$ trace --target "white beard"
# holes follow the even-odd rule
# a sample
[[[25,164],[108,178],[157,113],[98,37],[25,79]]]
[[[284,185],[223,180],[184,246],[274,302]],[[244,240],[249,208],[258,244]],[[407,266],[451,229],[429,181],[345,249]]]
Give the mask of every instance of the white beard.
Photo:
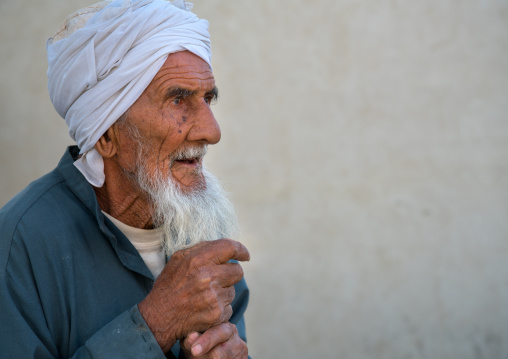
[[[202,186],[187,193],[183,193],[170,172],[165,176],[158,172],[154,179],[149,175],[144,166],[143,155],[139,155],[136,172],[138,185],[151,196],[153,207],[153,221],[155,227],[162,227],[165,233],[163,245],[166,256],[170,256],[175,252],[192,246],[202,241],[219,239],[224,238],[237,239],[238,233],[238,222],[234,208],[217,178],[208,171],[203,164],[200,169],[206,182],[206,187]],[[206,146],[199,148],[194,147],[185,149],[176,154],[174,158],[193,158],[197,153],[206,154]]]

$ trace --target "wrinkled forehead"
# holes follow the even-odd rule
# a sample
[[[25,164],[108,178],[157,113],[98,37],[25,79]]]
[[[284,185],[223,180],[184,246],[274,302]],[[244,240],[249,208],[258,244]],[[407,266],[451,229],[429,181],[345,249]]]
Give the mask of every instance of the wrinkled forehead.
[[[159,71],[154,77],[149,87],[157,92],[164,92],[167,88],[179,87],[186,88],[193,91],[210,91],[215,85],[215,80],[211,69],[208,63],[198,56],[189,51],[181,51],[169,55]]]
[[[183,50],[173,53],[169,54],[162,67],[160,71],[168,71],[176,73],[174,74],[193,73],[199,74],[202,76],[209,77],[213,77],[212,70],[209,64],[200,57],[191,52],[187,50]]]

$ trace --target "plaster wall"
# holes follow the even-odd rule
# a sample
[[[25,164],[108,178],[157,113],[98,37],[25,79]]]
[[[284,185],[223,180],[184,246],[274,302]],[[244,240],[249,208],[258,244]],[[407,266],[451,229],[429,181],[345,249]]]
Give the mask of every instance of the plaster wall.
[[[252,292],[247,320],[250,354],[255,358],[428,359],[508,359],[508,34],[508,0],[447,0],[433,1],[358,0],[194,1],[196,14],[211,21],[214,70],[222,96],[214,110],[223,130],[223,141],[208,154],[208,163],[234,196],[243,230],[242,241],[250,248],[252,260],[243,267]],[[81,0],[1,0],[0,9],[0,206],[35,178],[54,168],[70,140],[63,120],[55,113],[46,90],[45,42],[66,15],[91,2]]]

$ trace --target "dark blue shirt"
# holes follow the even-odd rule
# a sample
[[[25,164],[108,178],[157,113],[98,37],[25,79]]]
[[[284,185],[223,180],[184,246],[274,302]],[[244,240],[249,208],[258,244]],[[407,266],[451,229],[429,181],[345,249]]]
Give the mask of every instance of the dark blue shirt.
[[[69,147],[55,170],[33,182],[0,210],[0,357],[8,358],[166,358],[138,310],[137,304],[144,299],[153,286],[154,279],[137,251],[126,237],[102,214],[93,189],[73,164],[73,157],[77,152],[77,147]],[[236,298],[232,305],[234,313],[230,321],[237,325],[241,338],[246,340],[244,316],[249,294],[244,279],[235,286]],[[182,356],[177,343],[168,355]]]

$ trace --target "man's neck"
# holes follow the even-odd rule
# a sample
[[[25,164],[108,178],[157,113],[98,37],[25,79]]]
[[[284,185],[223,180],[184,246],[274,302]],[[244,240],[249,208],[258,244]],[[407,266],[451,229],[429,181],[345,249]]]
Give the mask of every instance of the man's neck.
[[[93,186],[97,199],[102,210],[122,222],[130,226],[138,228],[149,229],[153,228],[152,212],[153,212],[150,202],[145,193],[136,182],[116,166],[112,165],[108,161],[104,161],[104,170],[106,178],[103,186],[99,188]]]

